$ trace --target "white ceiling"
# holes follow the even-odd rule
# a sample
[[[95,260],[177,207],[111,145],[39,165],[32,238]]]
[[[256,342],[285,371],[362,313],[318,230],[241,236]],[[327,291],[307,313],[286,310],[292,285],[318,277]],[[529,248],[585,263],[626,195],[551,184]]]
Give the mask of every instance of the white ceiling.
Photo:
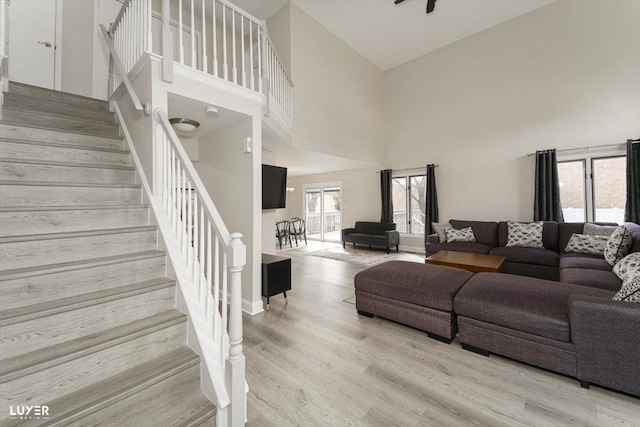
[[[168,112],[169,118],[186,118],[197,121],[200,125],[195,132],[186,134],[180,134],[181,137],[198,138],[202,137],[212,132],[218,131],[250,116],[244,114],[212,105],[171,93],[168,95]],[[218,109],[218,115],[207,113],[206,108],[210,106],[214,107]]]
[[[425,12],[427,0],[405,0],[401,5],[394,5],[392,0],[293,0],[293,2],[348,45],[383,71],[394,67],[507,21],[552,3],[558,0],[437,0],[435,11],[427,16]],[[288,1],[286,0],[234,0],[234,3],[261,19],[267,19]]]

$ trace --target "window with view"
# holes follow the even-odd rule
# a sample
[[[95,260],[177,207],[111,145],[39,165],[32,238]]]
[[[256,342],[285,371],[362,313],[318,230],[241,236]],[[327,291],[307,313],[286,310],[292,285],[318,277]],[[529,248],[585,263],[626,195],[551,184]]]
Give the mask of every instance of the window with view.
[[[409,176],[400,176],[392,178],[393,216],[393,220],[396,225],[397,229],[400,233],[417,234],[424,234],[425,228],[426,180],[426,175],[411,175]]]
[[[624,219],[624,211],[626,200],[626,156],[615,156],[613,157],[597,157],[572,160],[558,162],[558,169],[561,200],[565,222],[578,222],[589,221],[622,223]]]

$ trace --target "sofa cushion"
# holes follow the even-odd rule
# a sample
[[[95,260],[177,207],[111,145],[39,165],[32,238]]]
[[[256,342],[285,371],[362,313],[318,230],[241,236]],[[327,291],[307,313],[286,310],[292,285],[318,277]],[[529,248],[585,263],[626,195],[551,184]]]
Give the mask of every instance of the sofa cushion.
[[[614,300],[631,302],[640,303],[640,275],[627,278],[623,283],[621,288],[619,292],[613,297]]]
[[[536,335],[564,342],[571,342],[568,306],[569,295],[573,294],[598,296],[610,299],[613,293],[604,290],[533,278],[500,273],[478,273],[465,284],[454,299],[454,310],[458,315]]]
[[[612,270],[615,275],[619,278],[624,281],[628,278],[636,276],[640,276],[640,252],[636,252],[628,255],[621,260],[614,266]]]
[[[535,248],[543,248],[542,236],[543,224],[542,222],[524,223],[510,222],[508,224],[508,234],[506,246],[530,247]]]
[[[401,301],[445,311],[453,311],[453,298],[463,285],[472,277],[473,273],[461,269],[403,261],[390,261],[362,271],[355,276],[354,281],[357,290]]]
[[[571,237],[565,249],[565,252],[583,253],[585,254],[604,255],[605,246],[608,240],[607,236],[579,234],[574,233]]]
[[[640,252],[640,225],[631,222],[627,222],[623,224],[629,231],[632,237],[633,243],[631,248],[629,252]]]
[[[459,242],[476,242],[475,236],[471,227],[467,227],[459,230],[453,229],[445,229],[446,237],[446,242],[450,243]]]
[[[624,226],[620,226],[612,233],[608,240],[605,248],[604,257],[611,266],[615,265],[619,261],[627,255],[633,243],[633,239],[629,230]]]
[[[543,247],[547,249],[558,250],[558,223],[553,221],[543,221],[542,240]],[[498,246],[506,246],[508,239],[508,221],[502,221],[498,223]]]
[[[584,223],[583,234],[587,235],[596,236],[608,237],[618,228],[614,225],[609,226],[594,224],[596,223]]]
[[[620,289],[622,282],[613,272],[600,270],[577,268],[565,268],[560,270],[560,281],[568,283],[613,291],[617,291]]]
[[[472,221],[450,220],[450,224],[456,229],[460,229],[468,227],[471,227],[474,233],[477,242],[488,246],[492,248],[497,246],[497,222]]]
[[[429,244],[426,245],[426,253],[431,254],[436,253],[442,250],[455,251],[460,252],[473,253],[484,254],[488,254],[492,247],[481,243],[475,242],[453,242],[451,243]]]
[[[611,267],[602,256],[573,253],[563,253],[560,257],[560,269],[569,268],[591,269],[594,270],[611,271]]]
[[[558,231],[558,239],[557,237],[558,245],[558,250],[563,252],[572,234],[576,233],[580,234],[584,234],[584,227],[585,223],[582,222],[578,223],[557,223]],[[594,224],[612,226],[618,226],[614,223],[606,223],[600,222]],[[543,240],[546,245],[546,241],[543,236]]]
[[[451,224],[449,223],[440,223],[432,222],[432,227],[434,231],[437,235],[440,243],[445,243],[447,240],[446,233],[445,229],[451,229],[453,228]]]
[[[396,230],[396,223],[367,222],[363,221],[359,221],[355,223],[355,233],[371,234],[380,235],[385,235],[387,231]]]
[[[493,248],[489,253],[491,255],[504,256],[506,262],[514,262],[530,264],[543,265],[555,267],[559,267],[559,261],[560,257],[558,252],[543,248],[534,248],[511,246]]]
[[[360,240],[365,241],[363,240],[379,241],[383,242],[386,240],[386,236],[384,235],[369,234],[361,233],[355,232],[357,233],[352,233],[348,236],[357,240]]]

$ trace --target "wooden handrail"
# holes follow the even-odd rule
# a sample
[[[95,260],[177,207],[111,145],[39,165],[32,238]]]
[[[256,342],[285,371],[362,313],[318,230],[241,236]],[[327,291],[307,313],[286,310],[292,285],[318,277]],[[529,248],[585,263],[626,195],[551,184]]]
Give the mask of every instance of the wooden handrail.
[[[196,191],[199,195],[209,215],[215,230],[220,237],[224,247],[228,248],[231,242],[231,236],[219,213],[210,197],[208,192],[189,158],[172,126],[169,122],[166,112],[158,107],[154,112],[154,118],[162,127],[164,131],[169,138],[174,149],[182,162],[187,173]]]
[[[114,63],[131,98],[136,110],[143,111],[146,115],[150,115],[150,108],[148,104],[143,104],[140,100],[125,70],[114,46],[110,35],[103,24],[100,24],[101,31],[109,50]]]

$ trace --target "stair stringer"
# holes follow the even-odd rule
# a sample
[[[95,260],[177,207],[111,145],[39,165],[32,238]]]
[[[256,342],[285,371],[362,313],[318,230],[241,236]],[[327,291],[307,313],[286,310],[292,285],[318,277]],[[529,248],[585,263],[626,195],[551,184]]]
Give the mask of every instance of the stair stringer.
[[[177,283],[176,308],[188,316],[188,322],[187,345],[201,357],[201,388],[206,397],[217,406],[216,419],[221,420],[225,419],[226,409],[230,404],[230,398],[227,391],[223,374],[225,360],[229,350],[229,340],[226,330],[221,335],[221,340],[215,340],[211,325],[206,322],[204,305],[200,303],[195,290],[197,287],[194,283],[192,274],[184,267],[187,263],[171,228],[170,220],[164,212],[161,199],[152,195],[150,186],[143,172],[142,166],[118,103],[113,102],[113,106],[124,136],[135,164],[145,197],[149,200],[150,210],[160,232],[159,239],[164,244],[167,255],[167,268],[172,268]],[[218,316],[219,325],[221,321],[218,310],[214,310],[214,316]],[[214,355],[221,355],[218,361]]]

